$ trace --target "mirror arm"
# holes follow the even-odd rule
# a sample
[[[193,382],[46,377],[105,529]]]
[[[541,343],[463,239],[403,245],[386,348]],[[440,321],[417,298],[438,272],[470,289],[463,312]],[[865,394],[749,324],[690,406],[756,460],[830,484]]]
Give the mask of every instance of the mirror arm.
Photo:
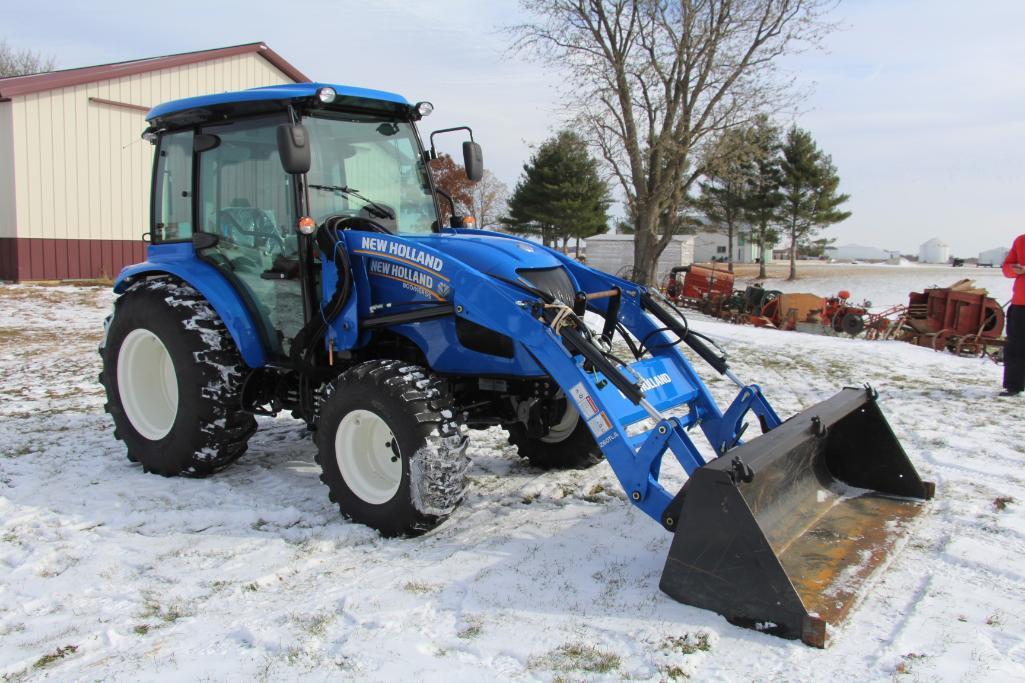
[[[445,198],[448,202],[450,206],[450,215],[455,217],[456,213],[456,209],[453,198],[450,194],[445,191],[441,189],[436,187],[435,192]]]
[[[471,128],[467,126],[458,126],[456,127],[436,130],[431,133],[429,137],[430,145],[430,151],[431,159],[438,159],[434,139],[435,135],[462,130],[468,131],[470,136],[470,140],[474,141],[473,136],[473,132]]]

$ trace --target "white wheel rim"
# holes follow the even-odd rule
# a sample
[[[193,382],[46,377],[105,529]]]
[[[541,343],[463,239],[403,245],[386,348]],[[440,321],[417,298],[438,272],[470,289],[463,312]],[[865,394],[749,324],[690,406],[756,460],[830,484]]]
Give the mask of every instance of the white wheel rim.
[[[393,433],[386,422],[375,413],[365,410],[353,410],[345,415],[337,428],[335,438],[335,455],[338,468],[346,484],[355,495],[367,503],[377,505],[391,500],[398,490],[402,477],[402,461],[398,454],[398,446]],[[390,444],[395,443],[394,451]]]
[[[144,438],[155,441],[163,438],[171,431],[178,411],[178,384],[172,359],[166,347],[157,336],[147,329],[137,328],[127,335],[121,345],[117,365],[117,381],[122,406],[134,429]]]
[[[580,415],[567,399],[566,404],[566,410],[558,423],[550,427],[549,432],[546,436],[541,437],[541,441],[547,443],[559,443],[567,439],[575,429]]]

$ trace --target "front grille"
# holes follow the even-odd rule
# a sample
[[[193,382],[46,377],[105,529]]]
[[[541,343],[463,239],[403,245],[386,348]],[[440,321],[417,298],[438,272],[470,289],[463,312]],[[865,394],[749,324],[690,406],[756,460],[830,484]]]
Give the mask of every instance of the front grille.
[[[516,272],[524,279],[531,283],[535,288],[549,294],[558,301],[568,306],[572,306],[575,300],[576,288],[565,269],[561,266],[543,269],[520,269]]]

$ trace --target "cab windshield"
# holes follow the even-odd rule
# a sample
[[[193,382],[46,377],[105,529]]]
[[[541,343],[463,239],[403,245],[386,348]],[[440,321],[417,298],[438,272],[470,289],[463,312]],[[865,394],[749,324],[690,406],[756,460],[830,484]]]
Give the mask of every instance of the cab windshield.
[[[311,142],[312,164],[307,177],[310,194],[311,213],[319,224],[332,215],[357,216],[375,220],[393,233],[414,234],[431,233],[439,220],[428,178],[428,172],[410,123],[374,115],[319,111],[303,119]]]

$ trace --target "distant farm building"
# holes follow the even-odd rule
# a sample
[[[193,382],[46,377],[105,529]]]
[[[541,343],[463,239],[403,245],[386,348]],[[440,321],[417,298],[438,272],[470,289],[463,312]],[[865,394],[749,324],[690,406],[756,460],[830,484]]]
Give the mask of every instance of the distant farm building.
[[[728,237],[723,232],[698,232],[694,237],[694,262],[701,263],[716,261],[728,262]],[[767,249],[760,255],[758,246],[751,236],[749,227],[740,227],[734,235],[733,258],[733,263],[757,263],[760,256],[764,257],[767,263],[773,263],[773,248]]]
[[[623,273],[634,266],[634,235],[607,234],[586,238],[586,258],[589,266],[611,274]],[[675,266],[688,265],[694,262],[694,235],[674,236],[670,243],[662,253],[656,264],[656,278],[661,281]]]
[[[997,247],[979,253],[978,260],[978,265],[983,266],[1001,266],[1008,253],[1009,249],[1005,247]]]
[[[933,238],[920,245],[918,262],[923,263],[944,264],[949,262],[950,256],[950,249],[948,245],[938,238]]]
[[[874,247],[851,244],[847,245],[826,247],[825,252],[827,258],[838,260],[871,261],[888,261],[895,253],[886,250],[880,249]]]
[[[124,265],[145,259],[144,234],[150,230],[150,189],[154,147],[140,139],[148,109],[165,101],[200,95],[310,80],[263,43],[252,44],[0,79],[0,280],[37,280],[115,277]]]

